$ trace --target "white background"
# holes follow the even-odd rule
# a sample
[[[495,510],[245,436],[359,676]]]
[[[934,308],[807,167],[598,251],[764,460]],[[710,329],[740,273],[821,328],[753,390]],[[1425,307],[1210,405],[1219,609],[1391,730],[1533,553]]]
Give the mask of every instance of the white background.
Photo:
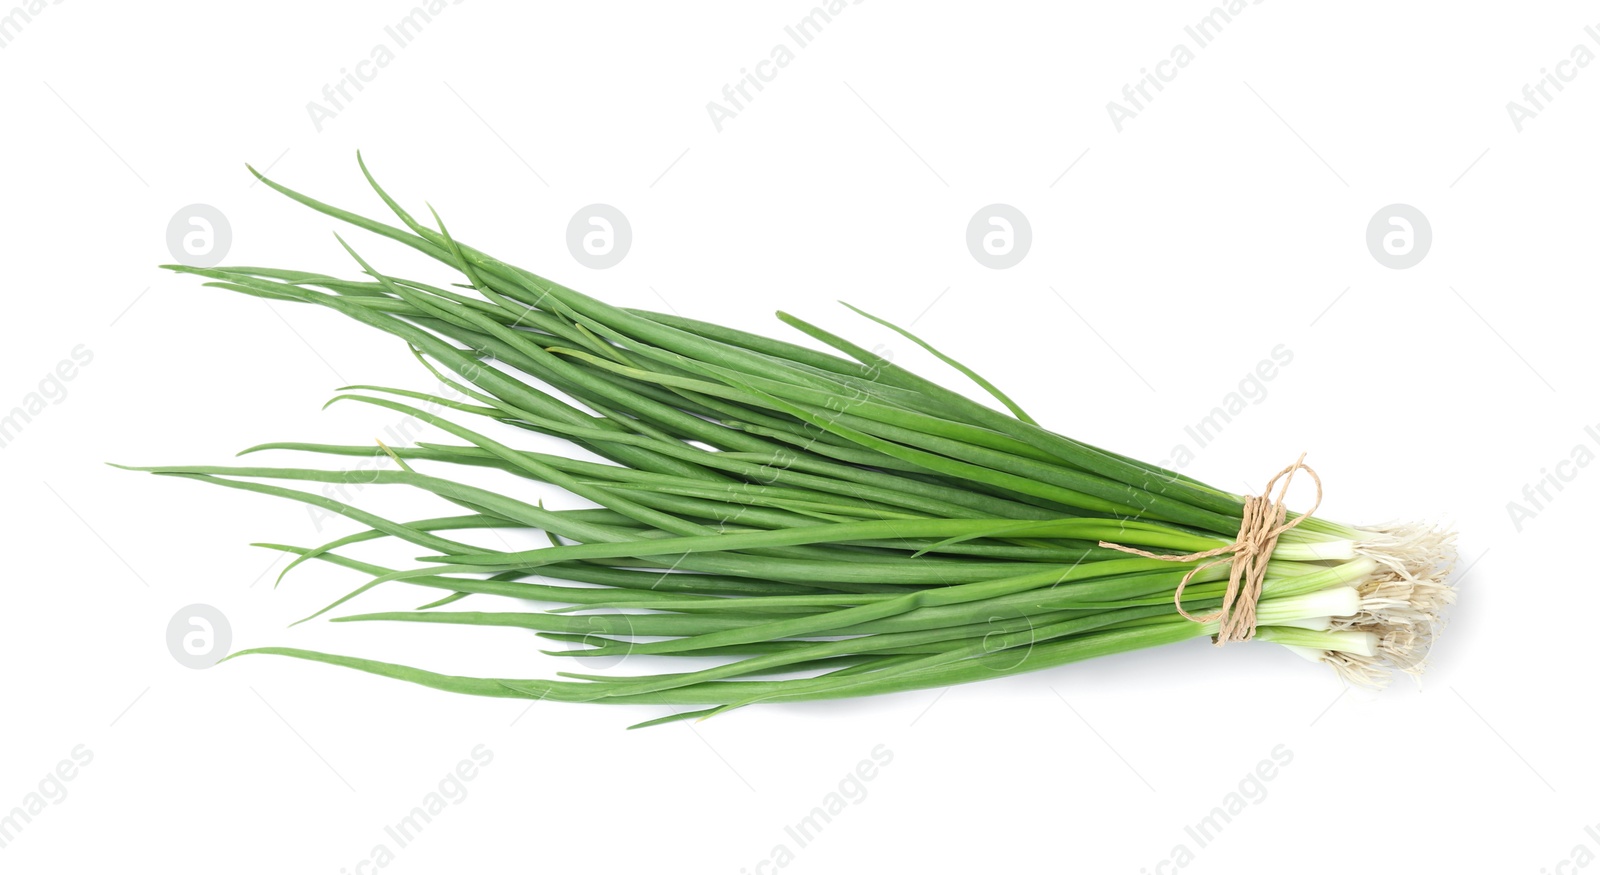
[[[305,106],[380,43],[409,4],[67,3],[45,6],[0,49],[0,226],[6,281],[0,413],[25,400],[79,344],[94,357],[0,453],[7,600],[0,614],[0,664],[5,665],[0,811],[20,803],[80,743],[94,758],[0,853],[4,871],[355,872],[396,823],[480,743],[494,759],[385,871],[778,871],[766,860],[784,843],[796,872],[1015,870],[1166,873],[1181,842],[1193,872],[1450,870],[1567,873],[1600,816],[1592,727],[1594,578],[1587,562],[1600,470],[1584,469],[1519,531],[1506,505],[1590,438],[1595,402],[1596,65],[1584,69],[1518,133],[1505,106],[1600,24],[1586,4],[1261,4],[1248,7],[1119,133],[1105,105],[1181,42],[1209,4],[892,4],[849,5],[719,133],[705,106],[786,37],[809,3],[450,5],[319,132]],[[166,651],[167,620],[193,602],[225,612],[237,647],[283,643],[405,661],[448,672],[544,677],[558,666],[518,631],[287,624],[360,581],[349,571],[305,567],[273,591],[274,558],[248,542],[318,543],[354,524],[315,525],[294,503],[104,468],[101,462],[228,464],[234,451],[267,439],[367,443],[395,418],[381,409],[319,406],[343,383],[431,384],[397,343],[329,313],[231,295],[164,272],[166,223],[188,203],[214,204],[234,230],[229,262],[355,273],[326,220],[250,182],[245,160],[298,189],[379,215],[353,161],[357,147],[403,202],[438,206],[456,236],[605,299],[781,334],[770,312],[788,308],[922,366],[926,358],[832,303],[841,298],[915,329],[984,373],[1058,431],[1158,462],[1279,343],[1294,359],[1185,471],[1242,492],[1306,450],[1328,486],[1322,515],[1356,523],[1420,517],[1460,528],[1461,594],[1424,685],[1344,693],[1330,673],[1265,644],[1212,650],[1203,641],[983,684],[844,703],[754,708],[702,723],[623,732],[660,711],[461,698],[329,667],[259,657],[191,671]],[[601,201],[630,217],[635,244],[621,265],[599,272],[575,263],[563,235],[576,209]],[[978,208],[998,201],[1027,214],[1034,246],[1018,267],[991,271],[968,254],[964,229]],[[1433,248],[1416,268],[1386,269],[1365,248],[1368,219],[1398,201],[1431,219]],[[894,755],[858,800],[803,849],[786,833],[879,744]],[[1185,834],[1281,744],[1293,761],[1205,848]],[[420,266],[410,253],[358,235],[356,247],[396,273]],[[423,503],[373,490],[361,499],[399,519]],[[365,606],[419,604],[401,589]]]

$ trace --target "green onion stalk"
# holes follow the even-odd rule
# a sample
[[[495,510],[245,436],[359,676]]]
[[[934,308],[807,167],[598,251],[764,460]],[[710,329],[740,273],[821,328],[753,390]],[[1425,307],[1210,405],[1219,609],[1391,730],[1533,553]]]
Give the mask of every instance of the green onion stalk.
[[[167,266],[213,287],[266,299],[320,305],[399,339],[438,381],[435,393],[377,385],[346,386],[331,402],[371,405],[413,418],[448,438],[405,446],[272,442],[244,451],[316,458],[365,457],[364,467],[150,466],[138,470],[303,502],[359,524],[357,532],[317,546],[262,545],[295,557],[345,567],[367,580],[311,616],[318,617],[384,584],[434,589],[439,597],[415,611],[340,614],[334,622],[393,622],[529,629],[556,645],[544,652],[558,659],[680,657],[683,671],[647,675],[558,671],[553,678],[468,678],[349,656],[276,646],[238,651],[331,663],[459,694],[674,707],[667,720],[704,716],[755,703],[804,701],[942,687],[1218,634],[1215,614],[1229,596],[1229,562],[1173,559],[1227,547],[1239,536],[1246,498],[1046,429],[985,378],[906,331],[856,309],[861,316],[897,332],[985,391],[993,403],[978,402],[806,321],[780,311],[777,318],[814,343],[806,346],[674,315],[611,306],[454,240],[437,213],[419,223],[361,167],[364,176],[399,224],[379,222],[303,195],[257,173],[261,183],[314,210],[432,257],[459,276],[439,285],[382,273],[340,237],[361,277],[261,268]],[[1452,593],[1453,534],[1425,524],[1356,527],[1293,513],[1266,562],[1253,635],[1330,666],[1347,681],[1380,687],[1395,670],[1418,673]],[[429,492],[461,512],[401,522],[337,498],[329,486],[378,483]],[[387,537],[427,551],[414,568],[387,568],[354,558],[345,548]],[[603,462],[537,452],[483,433],[483,420],[562,440]],[[493,549],[462,539],[482,530],[541,531],[551,545],[529,550]],[[452,479],[452,473],[488,468],[531,481],[527,489],[499,492]],[[470,595],[510,596],[527,610],[460,610]],[[542,489],[565,490],[593,507],[551,511],[538,499]]]

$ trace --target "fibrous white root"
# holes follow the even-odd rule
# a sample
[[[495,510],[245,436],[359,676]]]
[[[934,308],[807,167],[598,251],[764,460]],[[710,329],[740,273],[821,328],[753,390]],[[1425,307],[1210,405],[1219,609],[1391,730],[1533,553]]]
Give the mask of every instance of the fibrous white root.
[[[1346,683],[1371,688],[1385,687],[1396,669],[1419,679],[1424,668],[1427,654],[1444,623],[1443,609],[1454,601],[1455,591],[1449,580],[1457,558],[1454,532],[1429,525],[1413,523],[1383,526],[1365,530],[1356,552],[1377,562],[1380,568],[1355,586],[1361,597],[1360,609],[1354,616],[1333,619],[1332,629],[1369,631],[1378,637],[1377,653],[1370,657],[1324,650],[1323,658]]]

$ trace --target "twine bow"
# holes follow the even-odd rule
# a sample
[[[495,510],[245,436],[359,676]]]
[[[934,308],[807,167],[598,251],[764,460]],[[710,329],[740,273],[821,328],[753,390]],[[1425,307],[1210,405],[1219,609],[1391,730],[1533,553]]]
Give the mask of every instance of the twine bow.
[[[1219,646],[1234,641],[1249,640],[1255,633],[1257,604],[1260,598],[1270,558],[1280,535],[1297,526],[1316,511],[1323,496],[1321,480],[1314,470],[1303,463],[1305,454],[1281,471],[1268,482],[1261,496],[1246,496],[1239,533],[1232,543],[1211,550],[1181,555],[1157,554],[1101,540],[1100,546],[1139,556],[1171,562],[1187,562],[1215,558],[1189,571],[1176,588],[1174,600],[1178,613],[1187,619],[1198,623],[1220,622],[1215,642]],[[1185,588],[1199,572],[1224,563],[1231,563],[1230,576],[1221,607],[1216,612],[1198,617],[1186,611],[1181,602]],[[1304,470],[1316,484],[1316,498],[1310,509],[1288,522],[1284,498],[1295,473]],[[1275,486],[1279,487],[1276,496],[1269,499]]]

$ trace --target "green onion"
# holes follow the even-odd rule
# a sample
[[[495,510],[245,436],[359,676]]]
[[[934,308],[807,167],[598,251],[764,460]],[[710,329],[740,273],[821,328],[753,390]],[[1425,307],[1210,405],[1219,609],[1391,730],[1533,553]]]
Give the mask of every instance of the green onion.
[[[832,352],[680,317],[613,307],[456,241],[437,217],[422,225],[361,170],[400,225],[386,224],[319,202],[256,174],[266,185],[314,210],[415,248],[461,276],[455,286],[385,275],[340,239],[364,275],[358,280],[280,269],[169,266],[217,288],[273,300],[321,305],[400,339],[453,396],[379,386],[346,386],[334,400],[381,407],[420,420],[453,440],[392,447],[274,441],[244,452],[391,459],[394,468],[354,471],[312,466],[165,466],[134,469],[298,501],[353,519],[362,528],[325,544],[261,546],[358,572],[367,580],[306,619],[321,616],[381,585],[422,587],[439,596],[418,610],[336,615],[335,622],[435,623],[536,630],[559,661],[660,654],[683,662],[682,672],[640,675],[557,672],[554,678],[475,678],[293,648],[261,647],[233,654],[275,654],[338,665],[458,693],[575,702],[692,706],[648,725],[755,704],[860,696],[964,683],[1218,634],[1213,612],[1230,596],[1227,562],[1173,559],[1225,549],[1239,536],[1245,498],[1047,430],[978,373],[904,330],[855,309],[918,345],[992,397],[1000,410],[911,372],[831,332],[784,313],[778,318]],[[1349,681],[1378,687],[1396,670],[1418,673],[1452,593],[1453,534],[1424,524],[1359,528],[1294,514],[1266,563],[1253,636],[1330,666]],[[390,484],[427,492],[462,509],[457,515],[401,522],[319,491],[316,484]],[[482,420],[564,440],[604,462],[534,452],[490,437],[473,424]],[[389,568],[352,558],[343,549],[376,539],[398,539],[426,552],[415,568]],[[457,538],[488,529],[543,531],[552,545],[530,550],[494,549]],[[484,467],[524,478],[530,486],[508,493],[469,485],[452,474]],[[542,610],[441,610],[473,595],[505,596],[542,604]],[[592,509],[547,510],[536,483],[581,497]]]

